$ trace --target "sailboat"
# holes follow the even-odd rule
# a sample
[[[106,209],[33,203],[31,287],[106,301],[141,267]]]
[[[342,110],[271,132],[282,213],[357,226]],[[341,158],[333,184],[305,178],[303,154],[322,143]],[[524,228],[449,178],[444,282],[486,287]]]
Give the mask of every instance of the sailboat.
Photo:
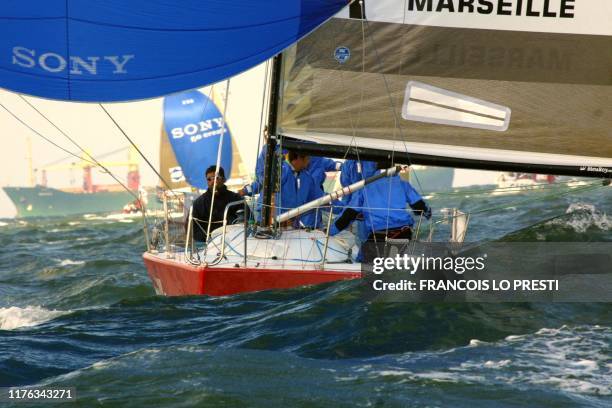
[[[263,225],[226,225],[214,231],[203,250],[189,244],[177,252],[166,236],[164,247],[149,247],[143,258],[157,293],[168,295],[220,295],[300,286],[362,277],[361,266],[354,258],[356,243],[350,233],[333,237],[319,230],[282,230],[282,222],[401,170],[399,165],[420,165],[551,174],[609,179],[612,175],[612,145],[610,141],[612,95],[610,50],[612,10],[604,0],[585,2],[478,2],[381,0],[360,2],[310,0],[277,2],[251,0],[226,3],[188,1],[190,7],[171,6],[157,2],[138,2],[144,9],[137,14],[123,10],[110,12],[103,0],[86,10],[71,2],[57,22],[73,24],[67,38],[80,34],[68,51],[42,54],[37,47],[21,45],[12,53],[18,66],[8,66],[11,73],[1,85],[10,89],[60,99],[111,101],[155,96],[222,80],[275,55],[270,79],[266,175],[263,187]],[[277,145],[312,155],[387,162],[390,167],[379,174],[276,217],[272,217],[274,152]],[[134,53],[108,54],[107,42],[121,31],[135,42],[123,42],[148,51],[142,59]],[[101,35],[88,33],[92,19],[107,38],[85,44]],[[453,210],[453,226],[465,225],[465,214]],[[1,15],[29,15],[20,5]],[[103,68],[99,61],[108,63],[101,76],[93,79],[90,72]],[[122,73],[125,86],[108,87]],[[127,69],[130,63],[141,64],[134,77]],[[194,43],[209,47],[209,53],[196,52]],[[171,63],[154,65],[166,55]],[[102,55],[98,60],[86,59],[86,55]],[[44,86],[52,74],[54,86]],[[157,26],[142,36],[150,24]]]
[[[271,107],[268,126],[274,136],[270,142],[316,155],[411,164],[456,166],[475,169],[536,171],[572,175],[608,176],[612,160],[612,144],[607,143],[612,116],[601,108],[612,99],[612,89],[603,77],[580,78],[586,68],[578,64],[579,54],[602,39],[580,31],[581,23],[568,27],[561,20],[553,32],[532,32],[533,26],[523,27],[524,17],[500,30],[491,29],[499,18],[481,16],[483,27],[461,26],[460,18],[444,12],[417,11],[410,18],[401,12],[405,1],[383,1],[365,3],[366,19],[349,17],[350,9],[332,19],[275,59]],[[361,277],[361,265],[354,260],[356,249],[352,237],[327,237],[323,231],[283,230],[276,239],[259,239],[246,226],[232,225],[216,231],[206,249],[195,263],[189,251],[179,254],[145,254],[145,262],[157,291],[168,295],[191,294],[223,295],[241,292],[283,288]],[[523,59],[519,65],[510,54],[518,46]],[[572,122],[558,113],[561,108],[572,113]],[[595,58],[594,65],[610,66],[610,61]],[[578,133],[582,143],[572,142]],[[498,69],[487,69],[493,63]]]
[[[159,186],[174,191],[192,192],[192,190],[206,190],[207,186],[204,174],[205,170],[216,161],[221,129],[219,123],[223,122],[223,116],[219,108],[225,100],[214,87],[210,87],[209,96],[197,90],[178,93],[164,98],[164,117],[160,140],[160,172],[166,185]],[[240,189],[249,181],[249,177],[236,142],[232,135],[228,123],[224,123],[224,148],[221,157],[221,166],[227,170],[227,184],[230,189]]]

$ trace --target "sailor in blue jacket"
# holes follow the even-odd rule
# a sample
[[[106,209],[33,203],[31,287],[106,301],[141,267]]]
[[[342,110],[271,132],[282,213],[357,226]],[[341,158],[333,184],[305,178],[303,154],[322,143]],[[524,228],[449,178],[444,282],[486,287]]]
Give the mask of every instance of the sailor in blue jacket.
[[[406,203],[410,206],[414,214],[429,219],[431,215],[431,210],[410,183],[403,180],[397,175],[381,179],[367,185],[362,189],[352,194],[348,204],[343,212],[332,224],[330,228],[330,235],[336,235],[354,221],[358,215],[362,215],[364,220],[364,227],[362,231],[367,234],[369,241],[378,237],[401,238],[411,238],[414,221],[413,217],[406,209]],[[374,175],[376,170],[372,173],[373,165],[362,161],[362,171],[364,179]]]
[[[340,184],[342,184],[342,187],[350,186],[350,185],[359,181],[363,180],[363,176],[361,171],[362,163],[373,163],[371,162],[364,162],[357,160],[345,160],[340,169]]]
[[[289,150],[287,156],[287,160],[282,163],[280,191],[275,196],[276,213],[278,215],[318,198],[318,189],[311,175],[307,170],[310,158],[307,156]],[[295,218],[291,221],[292,225],[296,227],[317,228],[321,223],[320,211],[312,210]]]
[[[264,146],[257,159],[256,163],[255,174],[255,178],[252,183],[244,186],[238,193],[242,196],[253,196],[260,193],[262,189],[263,182],[264,176],[265,160],[267,148],[268,147]]]
[[[326,179],[326,172],[339,171],[341,167],[342,163],[333,160],[328,158],[316,156],[311,156],[307,170],[312,177],[316,187],[317,187],[318,196],[317,198],[321,197],[325,194],[323,186]]]
[[[346,187],[357,182],[374,175],[377,169],[377,162],[354,160],[346,160],[341,167],[340,182],[342,187]],[[352,197],[350,195],[342,198],[342,204],[347,205]]]

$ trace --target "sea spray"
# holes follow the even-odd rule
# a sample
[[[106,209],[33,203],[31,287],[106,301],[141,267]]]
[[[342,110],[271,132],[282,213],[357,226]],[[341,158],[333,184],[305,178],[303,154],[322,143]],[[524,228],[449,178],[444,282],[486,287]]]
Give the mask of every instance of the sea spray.
[[[24,308],[14,307],[4,308],[0,308],[0,330],[13,330],[18,328],[35,326],[48,321],[57,317],[72,312],[70,311],[47,310],[39,306],[27,306]]]

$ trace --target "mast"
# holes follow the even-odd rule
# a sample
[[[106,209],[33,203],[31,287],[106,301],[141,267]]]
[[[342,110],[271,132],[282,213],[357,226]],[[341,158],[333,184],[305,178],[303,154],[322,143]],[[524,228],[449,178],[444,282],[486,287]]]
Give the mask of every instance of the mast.
[[[271,75],[270,96],[270,100],[267,124],[267,130],[266,151],[264,169],[263,196],[262,219],[262,226],[270,226],[272,221],[271,216],[271,209],[274,186],[273,174],[276,144],[278,107],[281,83],[282,59],[282,54],[278,54],[273,59]]]

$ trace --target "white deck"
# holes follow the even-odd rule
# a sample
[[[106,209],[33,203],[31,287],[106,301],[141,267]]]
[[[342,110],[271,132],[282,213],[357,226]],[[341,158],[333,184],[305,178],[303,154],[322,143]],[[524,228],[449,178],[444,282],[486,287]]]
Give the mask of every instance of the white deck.
[[[326,238],[324,232],[316,230],[309,231],[303,230],[284,230],[279,238],[264,239],[251,237],[247,237],[247,268],[254,269],[319,270],[357,272],[361,271],[361,263],[354,261],[359,249],[355,242],[355,238],[351,232],[343,232],[334,237],[329,237],[326,255],[325,250]],[[201,263],[193,266],[207,266],[213,268],[233,268],[237,265],[244,266],[244,227],[240,225],[227,226],[224,259],[218,261],[222,246],[222,228],[212,231],[212,238],[207,251],[201,250],[198,253]],[[184,248],[177,248],[169,254],[162,252],[155,255],[159,258],[189,264],[184,253]],[[324,253],[326,262],[323,264]],[[193,260],[197,259],[194,253]]]

